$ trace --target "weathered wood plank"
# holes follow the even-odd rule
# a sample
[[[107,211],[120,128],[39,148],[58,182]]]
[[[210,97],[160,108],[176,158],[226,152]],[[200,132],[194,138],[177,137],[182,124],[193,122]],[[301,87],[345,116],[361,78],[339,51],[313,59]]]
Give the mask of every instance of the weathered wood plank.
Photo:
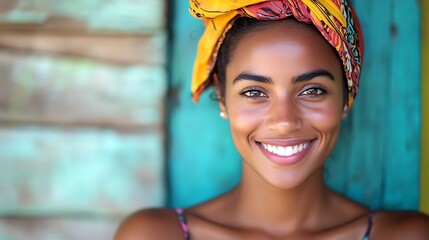
[[[427,94],[429,91],[429,1],[420,1],[422,5],[422,50],[422,86],[421,90],[422,102],[422,131],[421,154],[420,176],[421,181],[420,186],[420,209],[427,214],[429,214],[429,95]]]
[[[50,124],[88,125],[128,128],[147,126],[161,126],[163,122],[163,101],[166,91],[166,75],[164,66],[153,66],[135,65],[122,67],[93,61],[76,58],[53,57],[48,55],[30,55],[2,51],[0,55],[1,86],[0,91],[0,122],[15,122]]]
[[[44,29],[64,31],[81,31],[85,30],[92,31],[97,31],[131,33],[142,33],[155,32],[161,30],[165,27],[166,21],[165,15],[166,1],[152,0],[135,1],[133,0],[112,0],[108,2],[101,0],[94,0],[90,1],[84,0],[67,1],[47,0],[9,0],[7,4],[0,5],[0,23],[15,23],[37,25]]]
[[[72,240],[97,239],[113,239],[113,236],[118,224],[118,221],[78,219],[20,219],[22,218],[14,219],[10,219],[0,218],[0,240],[26,240],[30,239],[45,240],[51,239]]]
[[[46,0],[0,0],[0,194],[0,240],[49,239],[79,240],[84,239],[111,239],[120,218],[140,208],[164,205],[166,198],[165,175],[164,104],[167,84],[166,67],[166,1],[152,0],[78,0],[68,1]]]
[[[158,132],[139,132],[132,134],[119,133],[109,129],[84,129],[43,128],[32,126],[20,127],[0,128],[0,156],[2,156],[2,164],[0,170],[0,214],[17,215],[35,215],[39,214],[60,215],[65,212],[77,212],[110,215],[121,215],[128,214],[138,208],[163,205],[165,199],[164,174],[164,151],[162,133]]]
[[[421,105],[420,101],[421,79],[421,65],[420,61],[421,57],[420,12],[420,6],[419,1],[406,2],[399,0],[392,0],[392,16],[390,24],[391,51],[390,65],[391,69],[389,78],[385,89],[386,99],[389,104],[385,106],[388,108],[386,121],[383,127],[384,138],[386,142],[386,146],[384,150],[384,189],[385,193],[383,196],[384,207],[392,209],[410,209],[417,210],[419,198],[419,181],[420,147],[419,142],[421,134]],[[390,139],[396,139],[392,142]]]
[[[0,47],[10,50],[17,50],[21,52],[27,52],[31,53],[36,52],[49,53],[81,57],[103,61],[123,65],[135,65],[139,64],[156,65],[164,65],[166,62],[166,38],[164,34],[149,35],[143,36],[131,35],[107,35],[69,34],[65,33],[59,34],[43,31],[39,31],[23,30],[19,31],[7,30],[2,30],[0,36]]]

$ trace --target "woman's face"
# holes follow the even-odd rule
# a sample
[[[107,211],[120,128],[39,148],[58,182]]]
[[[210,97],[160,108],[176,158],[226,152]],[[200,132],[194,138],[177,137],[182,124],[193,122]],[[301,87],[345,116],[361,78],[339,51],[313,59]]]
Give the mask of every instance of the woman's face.
[[[231,55],[230,62],[226,69],[226,85],[224,102],[221,102],[221,107],[229,119],[233,140],[245,163],[244,169],[257,174],[271,184],[281,188],[293,188],[298,186],[311,176],[322,169],[322,164],[335,145],[339,131],[340,122],[344,113],[342,66],[334,50],[329,44],[313,27],[291,20],[278,22],[244,35]]]

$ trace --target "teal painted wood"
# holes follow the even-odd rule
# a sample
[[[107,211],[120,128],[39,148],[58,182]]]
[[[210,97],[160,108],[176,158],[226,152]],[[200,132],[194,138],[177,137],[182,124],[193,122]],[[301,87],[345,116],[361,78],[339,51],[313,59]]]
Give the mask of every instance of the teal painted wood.
[[[83,0],[67,1],[45,0],[17,0],[8,6],[0,5],[0,23],[14,23],[47,24],[53,29],[61,31],[68,30],[73,30],[85,28],[91,31],[102,31],[139,34],[163,31],[166,21],[164,13],[165,5],[166,1],[152,0],[144,0],[140,1],[128,0],[113,0],[108,2],[101,0]],[[53,22],[58,22],[61,24],[50,24]]]
[[[389,104],[393,107],[387,116],[389,120],[384,127],[385,137],[386,140],[395,139],[395,141],[391,141],[385,151],[386,157],[384,181],[385,179],[385,190],[388,194],[384,194],[384,203],[387,208],[409,208],[418,209],[419,195],[419,177],[420,155],[421,113],[421,40],[420,1],[411,1],[407,2],[398,0],[392,0],[391,37],[391,44],[392,44],[390,61],[391,69],[387,91]]]
[[[418,185],[420,113],[419,107],[420,65],[419,59],[420,45],[418,1],[406,4],[399,1],[381,0],[383,1],[352,1],[362,22],[366,44],[364,65],[357,102],[342,125],[342,130],[336,148],[325,165],[327,184],[336,190],[372,208],[401,209],[418,209]],[[173,96],[170,100],[170,151],[169,155],[170,185],[170,205],[175,206],[189,206],[225,191],[236,183],[240,176],[239,158],[231,143],[227,124],[218,117],[218,106],[207,98],[205,94],[197,105],[192,103],[189,89],[191,76],[192,64],[198,37],[202,32],[200,23],[190,17],[187,11],[187,1],[175,1],[173,27],[172,79],[171,85]]]
[[[162,32],[156,34],[148,35],[114,34],[99,34],[77,33],[78,32],[69,33],[41,30],[37,26],[31,30],[15,29],[2,29],[0,36],[0,45],[4,49],[12,49],[21,53],[26,52],[32,54],[42,52],[57,55],[73,56],[81,58],[96,60],[101,62],[115,64],[124,66],[137,65],[156,65],[165,66],[166,62],[166,34]],[[19,24],[13,26],[19,28]]]
[[[10,218],[8,219],[0,219],[0,240],[26,240],[30,239],[45,240],[72,240],[95,239],[112,239],[117,228],[119,220],[109,220],[79,219],[72,219],[68,218],[62,219],[57,218],[51,219],[44,218],[42,219],[29,218],[31,219]]]
[[[161,113],[167,88],[165,67],[159,66],[148,66],[142,65],[120,66],[108,64],[102,62],[70,57],[57,57],[46,55],[20,55],[8,53],[0,53],[0,65],[2,76],[0,91],[0,121],[51,124],[98,125],[128,128],[151,127],[162,128],[163,117]]]
[[[166,61],[166,32],[163,12],[166,1],[115,1],[81,0],[69,2],[61,2],[49,0],[16,0],[0,5],[0,28],[5,29],[0,39],[2,49],[0,56],[0,220],[5,217],[25,219],[26,218],[90,218],[94,216],[101,218],[121,217],[143,207],[161,206],[165,201],[165,180],[164,109],[167,86]],[[144,57],[120,58],[132,51],[136,55],[148,55]],[[86,46],[92,50],[85,51]]]
[[[154,0],[79,0],[67,1],[45,0],[2,0],[0,4],[0,44],[2,49],[0,55],[0,240],[47,239],[75,240],[80,239],[111,239],[119,221],[125,216],[140,208],[162,206],[165,202],[165,116],[164,111],[167,86],[166,61],[166,1]]]
[[[165,199],[164,180],[164,166],[162,153],[163,149],[163,139],[157,131],[126,134],[109,129],[91,129],[87,128],[71,129],[31,126],[21,127],[0,128],[0,154],[1,158],[0,179],[0,216],[16,216],[75,217],[95,216],[104,217],[119,217],[130,213],[141,207],[161,206]]]

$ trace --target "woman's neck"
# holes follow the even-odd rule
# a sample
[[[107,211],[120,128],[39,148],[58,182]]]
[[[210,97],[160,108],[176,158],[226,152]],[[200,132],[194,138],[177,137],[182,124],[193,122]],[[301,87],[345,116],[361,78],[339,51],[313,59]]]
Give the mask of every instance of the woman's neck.
[[[320,224],[320,220],[323,219],[323,215],[330,206],[329,201],[330,190],[326,187],[323,181],[323,168],[319,169],[316,173],[311,176],[300,185],[291,189],[283,189],[273,186],[247,166],[243,164],[243,177],[241,182],[232,194],[235,203],[233,210],[238,218],[239,215],[244,224],[249,226],[257,224],[259,228],[270,229],[270,231],[279,231],[283,232],[288,231],[293,231],[299,228],[310,228],[315,225]]]

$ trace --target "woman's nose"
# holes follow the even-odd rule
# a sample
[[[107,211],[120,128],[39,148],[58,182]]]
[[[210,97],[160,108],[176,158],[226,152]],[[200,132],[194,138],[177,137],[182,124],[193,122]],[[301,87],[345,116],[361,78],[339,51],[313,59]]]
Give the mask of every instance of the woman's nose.
[[[286,135],[302,127],[303,120],[301,114],[297,105],[293,99],[287,99],[283,100],[278,100],[272,103],[272,105],[270,108],[268,116],[268,125],[269,129],[276,132],[281,135]]]

